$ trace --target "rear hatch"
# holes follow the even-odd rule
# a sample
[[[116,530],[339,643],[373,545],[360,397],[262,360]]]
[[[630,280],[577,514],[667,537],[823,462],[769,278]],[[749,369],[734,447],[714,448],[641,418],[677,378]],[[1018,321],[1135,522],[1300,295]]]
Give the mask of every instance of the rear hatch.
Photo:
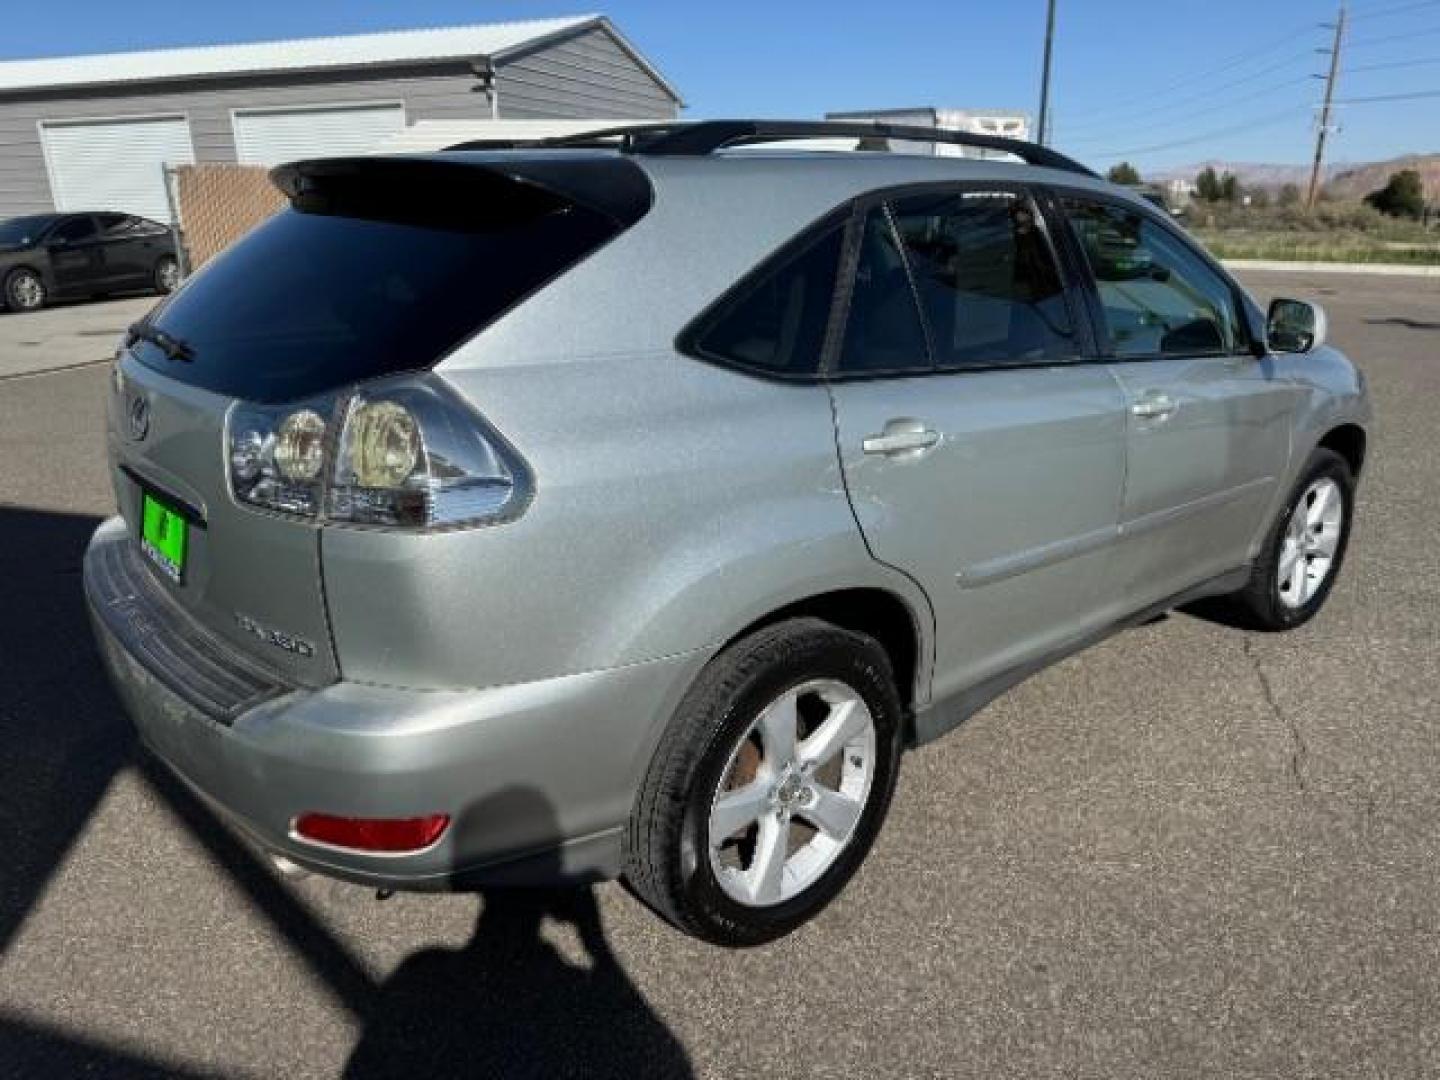
[[[117,360],[108,407],[109,444],[118,506],[153,575],[184,609],[230,644],[302,685],[323,685],[340,677],[327,617],[320,560],[321,513],[264,510],[235,500],[231,483],[226,420],[239,403],[281,404],[330,396],[365,380],[432,367],[496,317],[632,224],[649,206],[649,187],[638,168],[612,155],[490,155],[396,159],[342,159],[285,166],[274,174],[292,204],[204,268],[128,334]]]

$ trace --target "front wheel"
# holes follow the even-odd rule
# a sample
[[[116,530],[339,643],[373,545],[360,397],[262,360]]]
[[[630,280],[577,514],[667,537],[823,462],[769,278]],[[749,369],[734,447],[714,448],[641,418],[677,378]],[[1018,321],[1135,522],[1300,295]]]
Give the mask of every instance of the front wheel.
[[[174,291],[180,284],[180,271],[178,261],[174,256],[167,255],[161,257],[156,263],[153,274],[155,290],[162,294],[168,294]]]
[[[44,282],[36,272],[27,268],[18,268],[5,279],[4,295],[7,306],[14,311],[30,311],[39,309],[45,304],[47,294]]]
[[[1230,598],[1245,623],[1258,630],[1279,631],[1293,629],[1312,619],[1324,604],[1337,577],[1347,549],[1354,504],[1354,477],[1347,462],[1329,449],[1315,449],[1267,538],[1245,589]]]
[[[678,928],[712,943],[733,947],[762,944],[790,932],[824,908],[843,888],[864,859],[883,821],[897,780],[902,709],[887,654],[874,640],[807,617],[770,626],[732,645],[707,666],[682,703],[660,743],[641,790],[627,839],[625,880],[641,899]]]

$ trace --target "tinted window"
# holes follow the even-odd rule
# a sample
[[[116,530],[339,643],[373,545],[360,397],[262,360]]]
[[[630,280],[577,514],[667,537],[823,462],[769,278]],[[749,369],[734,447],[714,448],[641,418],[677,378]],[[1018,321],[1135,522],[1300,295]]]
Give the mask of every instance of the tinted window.
[[[216,392],[256,400],[286,400],[385,374],[427,368],[518,301],[622,230],[611,217],[573,204],[534,185],[521,185],[481,169],[382,162],[372,182],[369,167],[334,178],[303,179],[298,205],[271,218],[207,266],[156,311],[153,323],[192,348],[192,362],[169,362],[157,346],[141,341],[132,346],[139,359],[169,376]]]
[[[1074,333],[1058,270],[1032,204],[1022,195],[993,190],[916,196],[894,201],[892,209],[928,328],[935,364],[941,368],[1055,361],[1075,357]]]
[[[703,356],[773,373],[796,375],[817,371],[833,299],[844,228],[837,225],[794,254],[765,271],[696,336],[694,348]]]
[[[64,219],[46,238],[51,241],[61,241],[74,242],[92,238],[96,232],[96,227],[92,218],[88,216],[83,216]]]
[[[36,215],[9,219],[0,223],[0,245],[26,245],[35,241],[41,232],[55,220],[51,215]]]
[[[122,238],[135,235],[139,227],[141,219],[121,214],[103,214],[97,215],[102,236],[106,238]]]
[[[924,371],[931,367],[927,343],[899,241],[883,206],[871,210],[864,224],[857,268],[849,306],[839,366],[840,372],[857,373]]]
[[[1235,352],[1243,340],[1231,286],[1179,237],[1138,210],[1072,198],[1064,200],[1065,210],[1095,277],[1109,340],[1116,357],[1215,355]]]

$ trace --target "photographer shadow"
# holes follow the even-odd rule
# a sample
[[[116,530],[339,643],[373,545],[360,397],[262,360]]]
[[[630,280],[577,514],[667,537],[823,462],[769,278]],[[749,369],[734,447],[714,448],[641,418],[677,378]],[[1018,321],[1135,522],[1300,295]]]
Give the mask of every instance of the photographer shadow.
[[[409,956],[377,990],[366,1013],[364,1029],[346,1068],[346,1077],[433,1076],[519,1077],[616,1076],[690,1077],[693,1073],[686,1052],[625,972],[606,939],[593,888],[586,886],[566,888],[493,888],[482,891],[482,905],[473,934],[462,948],[431,948]],[[551,835],[559,835],[549,803],[533,789],[512,788],[482,802],[456,824],[458,834],[488,813],[523,814],[551,823]],[[567,957],[544,933],[547,920],[574,932],[584,956],[579,963]],[[561,866],[557,851],[546,865],[533,864],[536,880],[555,877]]]

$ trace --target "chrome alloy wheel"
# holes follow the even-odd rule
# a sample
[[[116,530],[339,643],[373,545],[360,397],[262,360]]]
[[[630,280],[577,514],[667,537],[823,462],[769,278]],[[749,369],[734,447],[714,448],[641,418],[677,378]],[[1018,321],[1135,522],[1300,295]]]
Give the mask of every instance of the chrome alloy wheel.
[[[790,900],[812,885],[832,866],[851,841],[868,801],[876,767],[876,725],[862,696],[842,681],[812,680],[788,690],[764,708],[731,753],[709,812],[708,841],[711,868],[721,888],[731,899],[750,907],[770,906]]]
[[[1277,588],[1281,602],[1292,609],[1302,607],[1314,597],[1330,574],[1339,545],[1344,515],[1344,499],[1339,484],[1329,477],[1321,477],[1312,483],[1297,502],[1284,534],[1277,575]]]
[[[29,271],[21,271],[12,279],[10,291],[12,300],[21,310],[29,310],[39,307],[44,299],[44,286],[38,277]]]
[[[172,258],[168,258],[161,261],[157,270],[157,281],[160,291],[167,293],[174,291],[180,285],[180,272],[178,262]]]

